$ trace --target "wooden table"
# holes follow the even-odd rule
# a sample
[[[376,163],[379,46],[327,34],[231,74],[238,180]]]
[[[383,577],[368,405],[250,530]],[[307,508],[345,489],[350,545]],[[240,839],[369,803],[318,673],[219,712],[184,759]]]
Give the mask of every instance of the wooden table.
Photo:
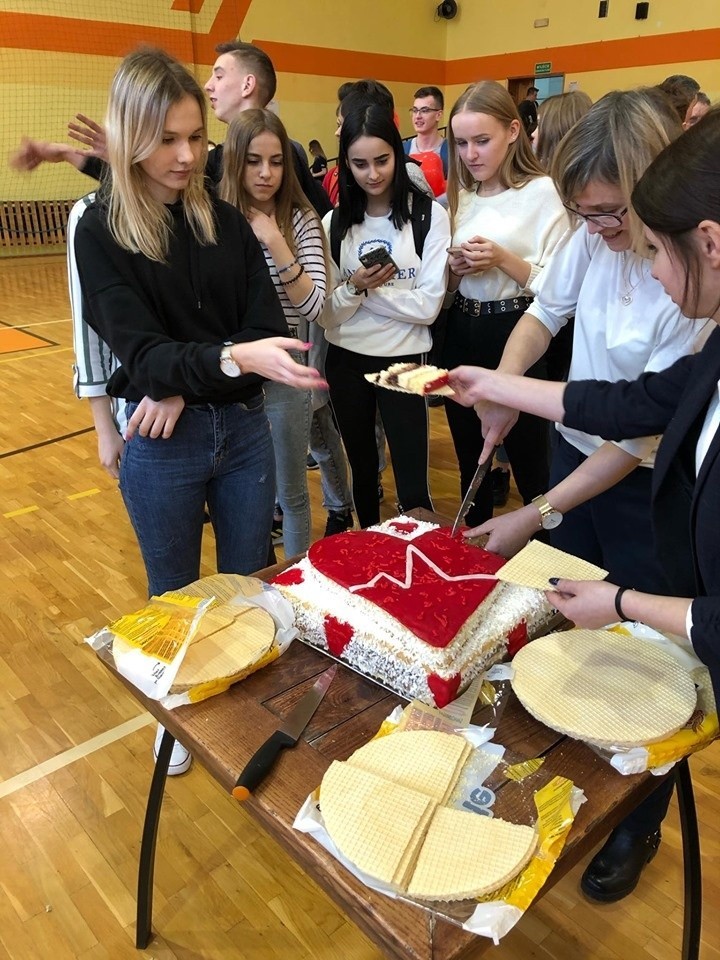
[[[292,822],[308,794],[319,784],[332,759],[344,759],[373,736],[384,718],[403,700],[342,665],[296,748],[284,751],[270,774],[245,807],[391,960],[456,960],[471,951],[475,957],[493,942],[479,938],[444,920],[432,921],[431,915],[409,904],[394,901],[365,887],[338,863],[313,838],[292,829]],[[198,704],[168,711],[123,681],[137,699],[166,728],[150,790],[140,861],[136,945],[144,949],[151,939],[154,850],[167,768],[175,736],[229,793],[244,765],[329,664],[328,657],[296,640],[287,652],[277,661],[220,695]],[[559,774],[572,780],[586,795],[561,856],[543,892],[571,869],[659,783],[651,775],[622,776],[583,744],[549,730],[529,715],[512,695],[500,719],[495,741],[525,758],[544,757],[541,773],[544,782]],[[697,957],[700,891],[692,887],[699,881],[699,852],[686,856],[686,898],[693,906],[691,922],[685,926],[684,958]],[[694,816],[689,774],[680,806]],[[484,723],[489,718],[478,710],[473,722]],[[260,573],[265,579],[281,567]]]

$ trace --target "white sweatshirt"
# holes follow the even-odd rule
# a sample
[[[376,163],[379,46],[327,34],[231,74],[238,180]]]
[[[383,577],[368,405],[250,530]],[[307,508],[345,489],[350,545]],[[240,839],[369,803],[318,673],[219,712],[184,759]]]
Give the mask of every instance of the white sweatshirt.
[[[407,222],[399,232],[388,217],[366,217],[362,223],[353,225],[341,242],[340,256],[341,270],[331,259],[329,287],[332,291],[318,320],[329,342],[359,354],[390,357],[428,352],[431,345],[430,327],[440,311],[445,294],[447,274],[447,248],[451,239],[448,214],[437,202],[432,202],[430,229],[425,239],[422,260],[416,255],[411,224]],[[386,284],[359,296],[351,295],[345,282],[360,266],[359,255],[381,245],[387,248],[399,270]],[[329,242],[331,212],[322,221]]]
[[[483,301],[496,301],[533,293],[538,275],[568,227],[567,214],[551,179],[543,176],[531,180],[522,188],[510,188],[499,194],[487,197],[479,197],[475,190],[461,189],[452,242],[454,247],[476,236],[495,242],[530,264],[531,269],[525,289],[498,268],[463,277],[459,285],[460,294],[468,298]]]
[[[575,316],[574,343],[568,380],[593,379],[612,381],[637,379],[643,372],[664,370],[681,357],[694,352],[696,340],[707,321],[686,319],[651,273],[650,262],[629,251],[625,253],[612,252],[599,234],[591,235],[582,225],[563,242],[539,280],[536,298],[527,311],[547,327],[553,337],[566,323],[569,316]],[[650,437],[618,442],[618,446],[642,460],[642,466],[652,466],[659,437]],[[604,443],[603,439],[558,424],[556,429],[584,454],[590,455]]]

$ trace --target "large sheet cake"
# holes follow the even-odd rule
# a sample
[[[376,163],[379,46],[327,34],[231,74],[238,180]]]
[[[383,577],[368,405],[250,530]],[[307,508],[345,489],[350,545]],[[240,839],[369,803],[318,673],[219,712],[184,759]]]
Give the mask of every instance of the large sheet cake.
[[[367,529],[335,535],[312,544],[307,556],[275,578],[274,583],[292,604],[301,638],[326,651],[405,697],[441,707],[455,699],[480,672],[520,647],[530,637],[538,634],[554,613],[542,591],[499,582],[495,575],[505,562],[502,557],[464,543],[461,537],[451,538],[449,528],[401,516]]]

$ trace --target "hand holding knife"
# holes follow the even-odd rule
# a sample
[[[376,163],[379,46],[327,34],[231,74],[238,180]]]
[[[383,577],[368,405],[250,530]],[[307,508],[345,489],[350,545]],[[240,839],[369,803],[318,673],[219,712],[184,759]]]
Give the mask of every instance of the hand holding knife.
[[[241,801],[246,799],[268,774],[281,750],[286,747],[295,746],[323,698],[337,671],[336,664],[321,674],[309,692],[302,697],[276,732],[270,736],[254,754],[241,773],[232,792],[234,798]]]
[[[454,522],[451,533],[451,537],[454,537],[464,522],[467,515],[474,502],[477,492],[489,469],[492,464],[496,453],[500,445],[498,444],[492,450],[488,457],[484,460],[480,461],[459,510]]]

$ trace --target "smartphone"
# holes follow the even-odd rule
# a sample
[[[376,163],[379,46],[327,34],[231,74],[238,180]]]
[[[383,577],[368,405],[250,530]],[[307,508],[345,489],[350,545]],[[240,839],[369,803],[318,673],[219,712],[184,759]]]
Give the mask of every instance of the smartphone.
[[[363,266],[368,269],[376,265],[386,266],[390,263],[397,272],[398,268],[391,256],[386,247],[380,246],[360,255],[359,259]]]
[[[451,246],[446,248],[446,252],[455,255],[461,255],[465,252],[461,246]]]

